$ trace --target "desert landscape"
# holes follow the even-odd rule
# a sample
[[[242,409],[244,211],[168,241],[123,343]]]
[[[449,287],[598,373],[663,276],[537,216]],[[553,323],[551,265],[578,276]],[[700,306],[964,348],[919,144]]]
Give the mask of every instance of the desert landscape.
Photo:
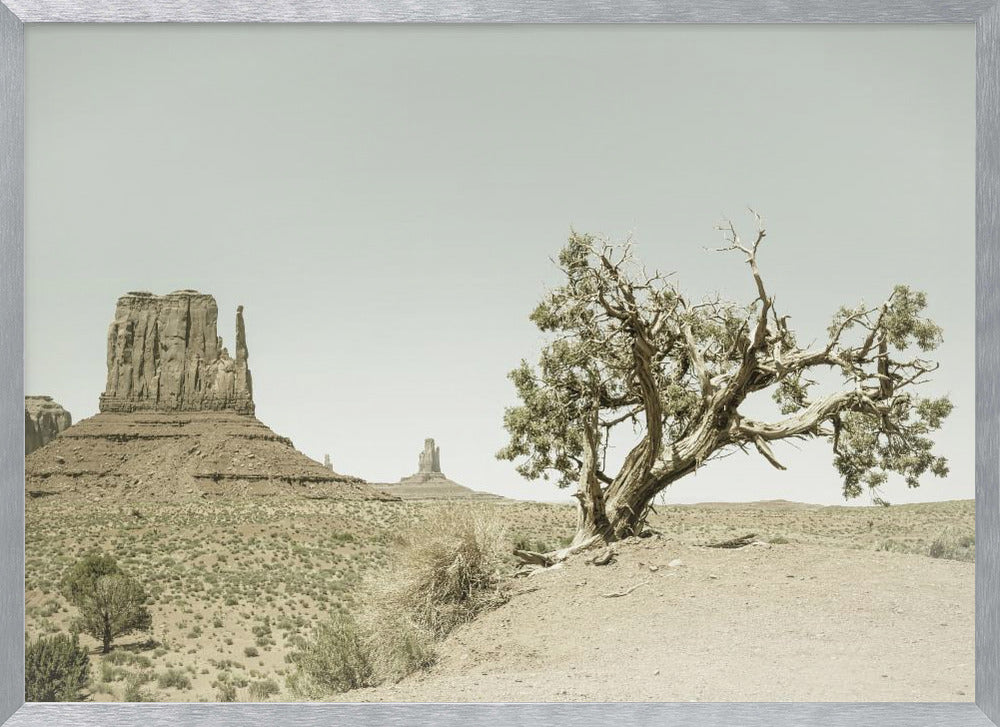
[[[959,501],[879,508],[809,506],[783,502],[660,507],[650,524],[665,535],[621,543],[616,561],[601,568],[578,561],[535,577],[510,580],[510,601],[457,630],[440,645],[437,663],[428,671],[382,687],[347,691],[337,697],[348,701],[757,700],[896,700],[967,701],[973,697],[974,578],[973,563],[974,502]],[[329,613],[353,608],[352,591],[365,572],[384,568],[400,530],[448,503],[323,499],[278,495],[234,501],[189,495],[167,503],[79,495],[37,498],[27,501],[26,626],[31,637],[66,631],[76,611],[58,593],[58,582],[77,554],[92,547],[114,554],[122,565],[149,584],[153,632],[122,638],[110,654],[101,655],[97,640],[81,637],[91,653],[93,700],[217,701],[220,685],[232,683],[239,701],[296,700],[285,682],[293,669],[287,658]],[[572,537],[576,518],[572,505],[508,502],[487,505],[509,524],[510,546],[555,547]],[[701,546],[752,532],[764,545],[715,550]],[[606,597],[635,587],[627,596]]]
[[[525,363],[510,375],[524,402],[505,415],[512,443],[497,454],[528,478],[556,469],[575,490],[576,503],[519,502],[447,478],[440,445],[428,436],[416,457],[414,472],[393,483],[371,483],[311,459],[256,417],[243,306],[236,310],[235,357],[230,355],[217,331],[218,307],[213,296],[187,289],[161,296],[134,291],[119,298],[107,338],[107,380],[97,414],[77,422],[50,397],[26,397],[26,641],[28,698],[106,701],[467,701],[651,700],[966,701],[973,699],[975,518],[973,500],[887,506],[878,495],[887,473],[948,475],[946,460],[930,455],[930,434],[950,411],[950,402],[899,394],[935,368],[923,359],[896,362],[887,345],[934,347],[940,331],[920,314],[924,299],[899,286],[881,308],[843,309],[825,349],[801,350],[765,295],[754,248],[731,243],[747,254],[762,296],[746,313],[758,330],[752,337],[729,308],[711,302],[673,334],[648,325],[605,249],[596,253],[589,238],[572,237],[562,259],[574,276],[576,255],[596,255],[612,273],[611,288],[597,288],[606,318],[590,319],[565,305],[572,295],[557,289],[533,316],[541,328],[584,326],[578,350],[558,343],[544,353],[538,378]],[[829,439],[848,499],[870,490],[873,507],[824,506],[784,501],[670,504],[666,486],[732,446],[752,447],[776,469],[785,469],[767,442],[785,437]],[[810,382],[782,377],[818,364],[840,366],[858,381],[856,388],[811,400]],[[615,476],[600,448],[612,426],[645,417],[646,430]],[[772,425],[742,417],[735,408],[748,392],[777,384],[783,418]],[[599,347],[622,333],[635,339],[631,355]],[[622,377],[621,385],[586,383],[601,369]],[[649,305],[687,306],[664,293]],[[857,326],[861,342],[841,342],[843,331]],[[661,364],[672,354],[681,362],[674,373]],[[697,324],[706,343],[698,350],[691,326]],[[664,451],[665,421],[676,440]],[[610,330],[597,345],[592,325]]]

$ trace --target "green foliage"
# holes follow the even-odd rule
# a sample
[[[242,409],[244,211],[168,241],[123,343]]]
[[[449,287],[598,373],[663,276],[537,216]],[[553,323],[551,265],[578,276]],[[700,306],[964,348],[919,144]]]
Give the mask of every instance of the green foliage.
[[[547,339],[534,366],[523,360],[509,375],[521,403],[506,410],[503,421],[511,439],[496,456],[516,462],[517,471],[527,479],[554,478],[561,488],[579,483],[584,462],[597,460],[596,479],[605,485],[624,488],[629,477],[646,478],[634,487],[648,500],[675,478],[670,461],[678,462],[678,477],[691,470],[690,463],[663,454],[694,445],[696,433],[715,433],[698,441],[693,460],[697,465],[738,447],[757,451],[780,467],[766,441],[791,437],[827,437],[834,429],[835,465],[842,476],[844,497],[856,497],[867,488],[880,504],[879,489],[893,473],[915,488],[926,473],[943,478],[948,472],[946,459],[932,454],[932,436],[953,408],[948,398],[916,397],[911,388],[924,383],[938,365],[919,356],[938,347],[943,330],[925,315],[927,295],[897,284],[882,306],[841,307],[833,317],[825,344],[803,348],[788,324],[789,316],[780,316],[757,268],[757,246],[764,237],[763,228],[752,248],[742,243],[730,227],[729,248],[747,255],[759,296],[745,306],[717,298],[691,303],[664,274],[648,272],[632,258],[631,243],[615,246],[573,231],[558,257],[563,283],[545,295],[530,317]],[[603,468],[612,430],[631,428],[634,445],[625,462],[657,462],[629,469],[625,481]],[[767,390],[785,419],[769,424],[741,416],[739,407],[749,394]],[[841,376],[842,391],[818,396],[812,369],[830,369]]]
[[[222,702],[229,703],[237,701],[237,690],[234,684],[227,682],[221,682],[216,692],[216,702]]]
[[[132,675],[126,680],[122,699],[126,702],[152,702],[156,701],[155,697],[148,691],[142,689],[142,685],[148,681],[148,676],[140,673]]]
[[[73,565],[63,578],[61,584],[61,592],[70,603],[75,605],[92,597],[95,590],[97,581],[100,577],[120,574],[119,567],[113,556],[93,551],[86,554]]]
[[[264,680],[256,681],[250,684],[248,689],[248,693],[252,701],[265,701],[270,697],[280,693],[280,686],[272,679],[266,679]]]
[[[104,653],[108,652],[114,639],[133,632],[147,630],[151,627],[151,616],[145,605],[147,594],[139,583],[122,572],[112,557],[93,553],[85,556],[72,567],[63,579],[62,590],[67,599],[80,610],[78,625],[82,630],[102,642]]]
[[[189,677],[183,670],[177,669],[169,669],[157,675],[157,683],[160,688],[169,688],[171,687],[183,690],[190,689],[192,685]]]
[[[289,688],[298,696],[315,698],[331,693],[337,693],[372,685],[374,674],[362,633],[354,618],[346,614],[335,613],[328,621],[319,625],[303,649],[292,654],[292,662],[298,668],[288,679]]]
[[[874,503],[879,504],[886,502],[877,494],[879,488],[886,483],[890,472],[901,474],[909,488],[919,487],[921,476],[928,472],[939,477],[945,477],[948,473],[947,459],[933,454],[933,440],[927,435],[940,428],[942,422],[952,409],[952,404],[947,398],[923,399],[904,394],[897,397],[893,405],[894,419],[890,420],[879,413],[845,412],[840,415],[838,424],[839,436],[836,443],[834,464],[844,481],[843,491],[846,498],[858,497],[866,486],[872,492]]]
[[[75,634],[71,637],[63,634],[47,637],[41,637],[25,646],[25,700],[35,702],[66,701],[84,701],[82,693],[89,680],[90,672],[89,658],[86,649],[79,646],[78,639]]]

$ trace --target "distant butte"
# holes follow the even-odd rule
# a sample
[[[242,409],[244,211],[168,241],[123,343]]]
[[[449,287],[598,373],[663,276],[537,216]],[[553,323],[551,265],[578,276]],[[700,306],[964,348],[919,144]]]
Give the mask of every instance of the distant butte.
[[[434,438],[426,438],[424,444],[424,448],[418,457],[418,468],[415,474],[402,478],[399,483],[379,485],[384,491],[405,499],[504,499],[494,494],[476,491],[458,484],[446,478],[441,469],[440,447],[436,446]]]
[[[71,414],[49,396],[25,396],[25,455],[29,454],[56,438],[59,433],[71,426],[72,420]]]

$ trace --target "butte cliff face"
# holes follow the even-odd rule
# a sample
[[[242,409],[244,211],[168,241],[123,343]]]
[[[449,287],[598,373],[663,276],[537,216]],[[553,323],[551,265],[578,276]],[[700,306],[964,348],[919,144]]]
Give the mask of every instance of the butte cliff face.
[[[51,441],[62,431],[68,428],[73,423],[70,413],[48,396],[25,396],[25,454],[27,455]]]
[[[217,333],[218,308],[213,296],[190,290],[183,290],[160,296],[142,292],[131,292],[118,299],[114,319],[109,328],[107,343],[107,380],[105,392],[100,396],[100,412],[161,411],[231,411],[246,414],[254,414],[254,406],[242,306],[237,309],[235,358],[231,357]]]
[[[66,429],[55,441],[25,457],[26,493],[33,498],[61,495],[88,500],[185,500],[193,497],[296,494],[313,498],[366,499],[395,499],[358,478],[338,473],[297,451],[290,440],[277,434],[255,418],[242,307],[237,310],[235,358],[230,357],[217,334],[217,306],[213,297],[187,289],[162,296],[133,292],[119,298],[108,335],[107,386],[100,398],[100,413]]]

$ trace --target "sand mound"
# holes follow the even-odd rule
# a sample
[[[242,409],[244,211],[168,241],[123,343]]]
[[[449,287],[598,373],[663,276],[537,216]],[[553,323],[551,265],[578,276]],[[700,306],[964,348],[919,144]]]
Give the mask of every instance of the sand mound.
[[[215,495],[266,495],[295,493],[309,497],[355,499],[394,499],[355,477],[338,474],[298,452],[289,439],[278,435],[253,416],[225,411],[158,413],[100,413],[64,430],[54,441],[26,457],[26,490],[29,496],[66,495],[162,500]]]

